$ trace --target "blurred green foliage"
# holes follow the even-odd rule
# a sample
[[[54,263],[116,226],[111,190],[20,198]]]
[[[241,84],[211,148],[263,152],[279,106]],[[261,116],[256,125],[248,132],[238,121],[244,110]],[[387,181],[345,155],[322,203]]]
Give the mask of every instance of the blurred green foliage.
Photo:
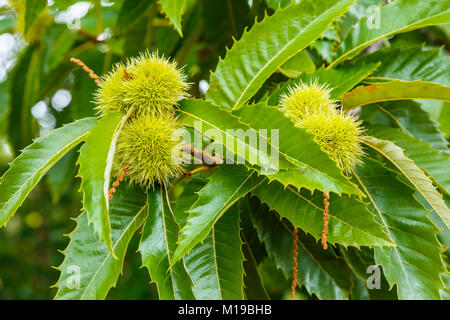
[[[204,82],[235,39],[239,39],[244,30],[278,8],[290,4],[288,0],[188,0],[182,13],[182,38],[162,10],[160,2],[153,0],[140,1],[134,0],[85,1],[63,0],[38,1],[33,5],[34,11],[25,11],[25,0],[0,1],[0,173],[5,172],[10,161],[35,138],[49,130],[77,119],[95,115],[92,102],[96,84],[81,70],[69,62],[70,57],[79,58],[99,75],[107,73],[115,62],[124,60],[146,50],[155,51],[175,59],[179,65],[183,65],[192,85],[189,94],[194,97],[202,97],[205,92]],[[49,267],[60,265],[63,256],[57,252],[67,246],[68,238],[62,235],[72,232],[75,224],[69,219],[77,216],[81,208],[81,195],[78,191],[80,182],[76,177],[77,149],[65,156],[48,174],[31,194],[5,229],[0,230],[0,299],[53,299],[56,289],[49,287],[57,281],[59,272]],[[125,263],[124,272],[117,286],[107,296],[111,299],[157,299],[156,285],[142,286],[149,281],[148,272],[141,267],[141,259],[137,252],[139,234],[135,234]],[[259,250],[252,248],[269,297],[277,299],[289,298],[289,282],[261,246]],[[450,26],[444,25],[401,34],[390,40],[388,46],[419,45],[425,43],[427,47],[449,46]],[[426,102],[423,109],[432,110],[431,115],[448,138],[450,134],[449,106],[440,102]],[[327,60],[328,44],[336,35],[331,31],[307,51],[312,61],[319,65],[318,61]],[[271,77],[272,86],[288,78],[278,72]],[[296,299],[312,299],[303,287]],[[355,7],[352,13],[356,20],[360,17]],[[380,1],[361,1],[366,5]]]

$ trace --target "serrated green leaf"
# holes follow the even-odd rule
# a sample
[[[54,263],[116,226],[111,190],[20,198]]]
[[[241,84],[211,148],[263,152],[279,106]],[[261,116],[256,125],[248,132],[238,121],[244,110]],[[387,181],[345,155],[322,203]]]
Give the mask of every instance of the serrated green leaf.
[[[366,193],[379,222],[384,226],[391,240],[396,243],[396,247],[375,247],[375,262],[383,267],[383,272],[391,287],[396,284],[399,299],[440,299],[439,290],[443,285],[439,274],[446,271],[441,257],[443,250],[436,237],[438,230],[428,217],[428,212],[414,197],[411,189],[397,179],[396,174],[385,168],[375,161],[366,158],[365,166],[359,167],[355,176]]]
[[[373,11],[367,12],[368,16],[364,17],[357,23],[352,28],[346,38],[338,49],[338,57],[328,66],[331,68],[342,61],[350,59],[375,42],[388,37],[397,33],[402,33],[428,26],[442,24],[450,22],[450,0],[396,0],[389,4],[381,7],[379,12],[379,16]],[[375,24],[379,18],[379,26]]]
[[[242,258],[241,241],[239,237],[239,218],[234,206],[218,220],[207,237],[202,244],[198,244],[193,248],[189,254],[184,257],[184,262],[193,282],[193,289],[196,299],[204,300],[215,299],[242,299]],[[205,177],[197,174],[187,183],[182,193],[175,201],[176,205],[174,211],[174,215],[180,227],[184,226],[189,214],[188,211],[197,200],[199,191],[205,186],[208,181]],[[232,260],[228,259],[229,256],[233,256]],[[231,275],[228,270],[233,270]]]
[[[192,207],[189,211],[189,216],[180,234],[178,242],[179,244],[172,258],[172,265],[179,260],[197,244],[205,239],[218,219],[238,200],[259,185],[263,179],[257,175],[256,171],[250,170],[243,166],[222,165],[215,174],[210,177],[208,182],[198,193],[199,197]]]
[[[440,275],[443,281],[445,289],[440,289],[440,292],[442,300],[450,300],[450,271],[449,273],[450,267],[450,231],[446,230],[445,232],[439,232],[438,237],[441,242],[446,248],[444,255],[445,267],[446,265],[447,272],[446,272]],[[439,227],[441,227],[441,221],[438,225],[432,217],[433,211],[430,216],[433,221]],[[446,197],[447,201],[448,197]]]
[[[220,137],[213,136],[216,144],[223,144],[227,150],[237,155],[238,159],[245,159],[247,163],[260,166],[271,174],[271,177],[287,184],[293,184],[298,188],[305,187],[313,190],[317,188],[325,192],[332,191],[338,193],[361,194],[357,187],[346,178],[337,167],[321,149],[313,139],[313,135],[300,128],[296,128],[290,120],[283,115],[281,111],[261,104],[243,107],[235,113],[246,123],[250,123],[250,127],[246,125],[235,116],[206,101],[191,99],[181,101],[180,107],[183,114],[181,120],[187,125],[193,126],[198,131],[206,135],[211,134],[216,135],[220,133]],[[296,173],[292,171],[286,173],[280,172],[273,174],[281,167],[295,168],[296,166],[304,168],[302,172]],[[279,137],[278,142],[272,136],[278,133]],[[256,144],[252,143],[252,137],[256,139]],[[267,133],[271,134],[270,142]],[[265,133],[259,129],[266,129]],[[271,149],[270,157],[267,153]],[[201,144],[196,147],[201,149]],[[297,143],[302,140],[302,144]]]
[[[234,205],[215,223],[209,235],[205,238],[201,244],[197,244],[184,259],[186,267],[192,279],[194,285],[193,289],[196,299],[203,300],[243,300],[244,277],[242,243],[240,236],[239,217],[239,213],[236,205]]]
[[[238,205],[239,208],[241,221],[240,220],[241,232],[241,239],[248,245],[254,260],[257,265],[261,264],[267,256],[267,253],[264,246],[259,238],[256,230],[250,218],[248,202],[252,194],[250,194],[243,198],[239,200]],[[266,279],[263,279],[264,284]],[[245,251],[244,253],[245,257],[246,255]],[[259,273],[262,270],[258,270]],[[245,283],[245,277],[244,280]]]
[[[378,125],[370,126],[367,133],[380,139],[392,141],[396,145],[403,149],[406,156],[412,160],[421,168],[432,177],[435,182],[448,194],[450,189],[450,172],[448,169],[449,158],[446,156],[433,149],[427,144],[397,129],[387,127]]]
[[[267,2],[268,7],[274,10],[281,8],[279,7],[284,8],[291,4],[292,2],[292,0],[265,0],[266,4]],[[299,0],[294,0],[297,2],[299,2]]]
[[[270,145],[267,138],[258,134],[258,132],[246,125],[240,122],[238,118],[227,111],[209,102],[197,99],[185,99],[180,104],[182,114],[181,119],[186,125],[191,126],[202,134],[209,138],[213,138],[216,144],[222,144],[227,150],[222,152],[224,157],[226,151],[238,156],[238,160],[243,159],[252,165],[257,165],[268,170],[278,170],[278,161],[270,156],[267,151],[258,149],[258,142],[255,146],[252,142],[247,142],[246,135],[252,136],[265,142],[268,147]],[[196,148],[202,148],[201,139],[199,139]],[[220,134],[220,137],[213,136],[213,137],[208,136],[208,133],[213,135]],[[195,137],[194,144],[196,144]]]
[[[314,294],[321,299],[347,299],[351,290],[352,284],[352,275],[349,268],[342,259],[339,259],[331,247],[325,250],[311,237],[299,230],[298,255],[298,278],[300,287],[304,285],[310,294]],[[256,204],[256,207],[250,208],[250,216],[261,240],[264,242],[267,251],[287,278],[292,277],[293,253],[293,235],[286,223],[282,221],[273,213]],[[251,206],[255,206],[255,202],[251,202]]]
[[[117,139],[121,129],[128,116],[117,112],[106,116],[100,119],[97,124],[91,131],[80,151],[80,155],[77,163],[80,166],[78,175],[82,178],[81,189],[83,193],[83,203],[84,209],[87,213],[88,224],[94,224],[94,231],[98,233],[99,239],[105,241],[106,247],[112,251],[111,228],[108,211],[109,211],[109,195],[110,173]]]
[[[450,300],[450,275],[449,273],[445,273],[442,277],[445,285],[445,289],[440,289],[440,293],[442,298],[442,300]]]
[[[357,200],[344,195],[340,197],[331,194],[329,202],[330,206],[329,230],[328,232],[327,241],[332,244],[338,243],[347,246],[389,246],[393,244],[388,237],[383,231],[382,226],[374,220],[373,214],[368,210],[364,204]],[[285,218],[291,222],[294,226],[300,228],[314,237],[319,240],[321,236],[323,225],[323,194],[317,193],[311,196],[311,193],[305,192],[299,192],[289,185],[286,189],[279,182],[272,182],[268,185],[267,180],[252,191],[252,195],[256,196],[273,210],[277,211],[281,217]]]
[[[318,189],[324,192],[331,192],[353,194],[361,194],[357,187],[345,177],[332,160],[321,150],[319,145],[314,140],[314,136],[302,128],[298,128],[294,126],[293,122],[289,119],[278,109],[261,104],[246,106],[235,112],[243,123],[249,123],[250,127],[256,130],[264,129],[273,134],[274,130],[278,130],[278,145],[272,140],[270,143],[276,147],[281,155],[289,161],[303,169],[291,168],[286,171],[282,170],[276,173],[267,176],[272,180],[278,180],[286,186],[291,184],[298,188],[305,187],[312,191]]]
[[[117,258],[112,255],[94,233],[93,225],[88,225],[87,212],[83,212],[77,219],[77,228],[69,235],[70,243],[63,253],[65,257],[62,264],[58,269],[62,272],[56,285],[58,289],[55,299],[70,300],[82,300],[105,299],[110,289],[115,286],[122,271],[125,256],[129,242],[136,231],[144,222],[147,214],[147,207],[145,194],[138,187],[130,187],[127,183],[122,183],[115,194],[110,206],[110,217],[112,228],[112,246]]]
[[[169,18],[172,23],[174,27],[178,32],[180,36],[184,35],[182,33],[181,20],[186,2],[186,0],[158,0],[161,5],[162,8],[167,17]]]
[[[380,4],[380,0],[359,0],[353,5],[349,8],[349,12],[345,14],[345,16],[337,21],[336,20],[335,26],[336,30],[338,34],[338,39],[345,39],[348,33],[351,29],[353,25],[357,23],[361,18],[365,16],[368,12],[369,7],[374,5],[378,6]],[[337,53],[333,52],[334,56]],[[333,51],[337,50],[335,47]]]
[[[339,99],[342,95],[350,90],[367,77],[372,74],[379,64],[370,63],[372,64],[354,64],[341,67],[334,69],[327,69],[323,66],[314,73],[306,75],[302,75],[298,78],[294,80],[286,82],[283,86],[273,91],[267,102],[270,105],[278,105],[280,102],[281,95],[288,92],[288,88],[292,87],[300,82],[309,83],[316,80],[321,84],[327,84],[331,92],[331,97],[334,99]]]
[[[243,34],[240,40],[234,43],[233,47],[227,53],[224,60],[219,61],[217,68],[210,78],[210,87],[207,93],[207,99],[225,108],[233,110],[240,108],[259,90],[264,81],[284,63],[318,38],[328,28],[329,24],[343,14],[353,2],[352,0],[330,0],[328,1],[303,1],[298,4],[293,4],[286,8],[278,10],[271,16],[267,16],[259,23],[255,23],[251,30]]]
[[[397,100],[418,99],[426,99],[450,101],[450,87],[445,86],[438,84],[419,80],[415,81],[407,81],[395,80],[393,81],[373,84],[368,86],[360,86],[353,90],[343,95],[341,101],[342,105],[346,110],[361,106],[378,102]]]
[[[380,140],[373,137],[365,137],[363,143],[378,152],[395,166],[422,195],[446,224],[448,229],[450,225],[450,211],[443,200],[441,195],[432,184],[430,180],[416,164],[404,154],[403,150],[392,142],[387,140]]]
[[[35,140],[35,142],[23,150],[22,154],[13,161],[9,170],[2,176],[0,184],[0,226],[4,226],[16,211],[25,199],[29,193],[52,166],[56,164],[64,155],[85,139],[90,129],[95,125],[95,118],[86,118],[64,126],[54,130],[43,136]]]
[[[141,253],[143,264],[148,270],[152,281],[157,285],[160,300],[183,299],[195,299],[192,289],[192,282],[190,277],[186,270],[183,260],[172,264],[173,266],[169,268],[176,245],[179,227],[172,214],[166,189],[163,185],[158,185],[153,188],[148,190],[148,216],[143,229],[139,249]]]
[[[363,56],[355,61],[355,64],[364,63],[371,63],[382,62],[382,65],[367,80],[371,82],[388,81],[399,79],[409,81],[419,80],[432,82],[441,84],[445,86],[450,86],[450,58],[443,52],[442,48],[424,50],[423,46],[409,48],[399,48],[391,49],[391,48],[380,50],[368,55]]]

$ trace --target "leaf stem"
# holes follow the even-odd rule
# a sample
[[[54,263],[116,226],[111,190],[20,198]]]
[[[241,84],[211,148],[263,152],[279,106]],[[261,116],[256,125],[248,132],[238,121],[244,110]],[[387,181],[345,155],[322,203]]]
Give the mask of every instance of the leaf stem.
[[[199,172],[209,170],[213,167],[210,166],[203,166],[199,167],[191,171],[187,172],[185,172],[185,175],[189,177],[190,178],[192,178],[193,175]]]
[[[213,156],[201,150],[189,145],[185,145],[184,147],[183,145],[183,152],[189,154],[198,159],[202,160],[206,165],[210,167],[217,166],[223,163],[223,161],[220,157],[216,156]]]

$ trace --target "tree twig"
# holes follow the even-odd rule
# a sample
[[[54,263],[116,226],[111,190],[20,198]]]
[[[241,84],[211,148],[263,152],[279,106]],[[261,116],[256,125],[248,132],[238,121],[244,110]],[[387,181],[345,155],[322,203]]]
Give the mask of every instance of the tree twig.
[[[217,166],[223,163],[223,160],[218,156],[213,156],[201,150],[189,145],[185,145],[187,146],[183,146],[183,152],[187,154],[189,154],[198,159],[203,161],[206,165],[211,167],[213,166]]]

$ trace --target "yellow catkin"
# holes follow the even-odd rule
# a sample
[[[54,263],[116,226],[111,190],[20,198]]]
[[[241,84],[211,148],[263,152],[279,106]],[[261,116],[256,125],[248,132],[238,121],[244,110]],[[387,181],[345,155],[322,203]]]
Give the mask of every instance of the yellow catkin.
[[[298,268],[298,228],[294,228],[293,245],[293,263],[292,276],[293,278],[291,286],[291,298],[294,299],[295,297],[296,289],[298,281],[297,282]]]
[[[84,62],[80,60],[75,58],[71,58],[70,61],[75,64],[81,67],[84,72],[88,73],[89,77],[94,80],[96,84],[100,85],[101,83],[98,76],[94,73],[94,71],[87,66]]]
[[[120,184],[123,180],[128,170],[126,167],[122,169],[122,172],[117,175],[117,179],[116,180],[113,184],[111,188],[109,190],[109,200],[112,200],[115,193]]]
[[[328,247],[327,242],[328,227],[329,213],[329,204],[328,199],[329,201],[329,195],[326,193],[324,193],[324,201],[323,220],[323,228],[321,238],[321,242],[324,250],[327,250]]]

